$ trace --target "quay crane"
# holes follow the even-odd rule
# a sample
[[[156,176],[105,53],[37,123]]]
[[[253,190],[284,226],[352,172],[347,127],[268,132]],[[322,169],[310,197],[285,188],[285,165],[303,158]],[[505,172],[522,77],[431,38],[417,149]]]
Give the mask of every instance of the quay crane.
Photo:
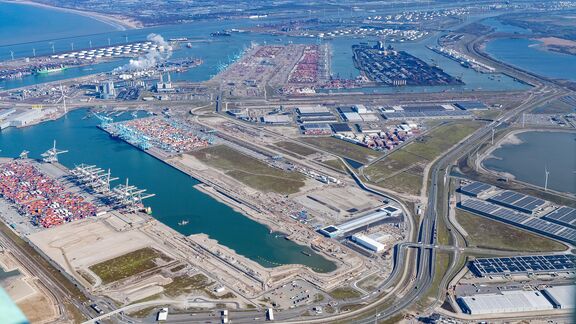
[[[129,181],[130,180],[126,179],[126,185],[119,185],[112,189],[113,197],[121,207],[126,208],[131,211],[135,211],[144,207],[142,200],[155,196],[155,194],[146,194],[146,189],[139,189],[137,186],[129,185]]]
[[[69,151],[67,150],[60,150],[56,148],[56,140],[54,140],[52,148],[41,154],[43,162],[50,163],[57,163],[58,161],[58,155],[61,154],[66,153]]]
[[[76,178],[78,182],[87,187],[90,188],[99,193],[105,193],[110,192],[110,182],[120,178],[115,177],[111,177],[111,172],[109,168],[107,171],[96,166],[92,165],[81,164],[81,165],[75,167],[71,172]]]

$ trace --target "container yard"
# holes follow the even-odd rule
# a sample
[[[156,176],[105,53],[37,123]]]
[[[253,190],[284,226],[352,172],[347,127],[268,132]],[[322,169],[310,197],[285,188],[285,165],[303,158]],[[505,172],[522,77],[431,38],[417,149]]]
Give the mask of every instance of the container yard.
[[[291,44],[287,45],[254,45],[245,51],[243,55],[235,62],[228,66],[209,82],[217,82],[228,94],[245,97],[262,96],[265,86],[281,89],[286,93],[292,93],[298,90],[315,88],[326,82],[329,78],[329,53],[327,45],[316,45]]]
[[[376,83],[391,86],[429,86],[452,85],[463,85],[462,81],[446,73],[441,69],[437,67],[428,65],[427,63],[416,57],[411,55],[404,51],[396,51],[389,47],[385,49],[382,44],[378,44],[372,47],[366,44],[353,45],[354,61],[356,68],[360,70],[367,78]]]
[[[113,136],[116,136],[141,149],[146,150],[155,147],[169,154],[177,154],[194,150],[206,147],[211,144],[214,140],[213,136],[192,125],[175,120],[177,119],[155,116],[153,117],[134,119],[126,122],[110,123],[105,123],[101,127]]]
[[[26,160],[5,161],[0,166],[0,196],[14,204],[20,214],[29,218],[32,224],[48,228],[77,220],[96,216],[98,208],[95,204],[82,195],[72,192],[63,182],[53,178],[41,170],[38,163]]]

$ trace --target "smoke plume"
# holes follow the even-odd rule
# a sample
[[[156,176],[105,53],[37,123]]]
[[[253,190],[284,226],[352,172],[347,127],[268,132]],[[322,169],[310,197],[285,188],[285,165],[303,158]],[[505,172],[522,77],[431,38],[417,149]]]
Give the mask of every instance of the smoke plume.
[[[152,49],[147,53],[135,59],[130,59],[129,62],[125,65],[114,70],[117,72],[126,71],[146,70],[154,67],[158,64],[170,58],[172,54],[172,47],[162,36],[157,34],[152,33],[147,36],[147,40],[152,42],[159,46],[155,49]]]

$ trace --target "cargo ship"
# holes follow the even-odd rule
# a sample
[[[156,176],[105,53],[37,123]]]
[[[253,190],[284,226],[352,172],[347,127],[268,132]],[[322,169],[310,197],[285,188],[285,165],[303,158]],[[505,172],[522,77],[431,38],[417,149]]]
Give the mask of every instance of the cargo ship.
[[[210,34],[213,37],[226,37],[231,36],[231,33],[224,31],[217,31],[219,32],[214,32]]]
[[[46,67],[39,69],[36,70],[35,73],[40,75],[53,73],[60,72],[61,72],[67,69],[67,67],[63,66],[59,66],[61,67],[56,67],[50,68]]]

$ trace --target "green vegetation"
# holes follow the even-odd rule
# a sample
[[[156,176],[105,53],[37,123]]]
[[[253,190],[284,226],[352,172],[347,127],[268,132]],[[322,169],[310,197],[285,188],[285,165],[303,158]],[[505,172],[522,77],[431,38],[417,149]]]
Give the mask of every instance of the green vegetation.
[[[378,283],[382,282],[382,277],[378,274],[373,274],[361,280],[357,285],[358,286],[363,289],[367,291],[374,291],[377,287]]]
[[[366,305],[360,304],[350,304],[352,305],[347,305],[342,307],[341,310],[343,312],[347,312],[356,310],[361,308]]]
[[[364,164],[375,158],[380,157],[382,153],[351,143],[331,137],[307,137],[302,139],[302,141],[318,147],[339,156],[347,158]]]
[[[179,265],[175,267],[170,269],[170,271],[174,273],[175,272],[177,272],[187,267],[185,266],[187,265],[182,264],[180,265]]]
[[[148,316],[153,313],[156,308],[157,310],[157,306],[151,306],[149,307],[143,308],[139,310],[128,314],[130,317],[139,318],[144,318]]]
[[[356,298],[361,296],[361,293],[354,289],[350,287],[341,287],[333,290],[329,292],[329,295],[335,299],[342,300]]]
[[[423,176],[423,172],[426,165],[479,128],[483,123],[475,121],[458,121],[447,123],[436,128],[402,148],[391,153],[382,160],[375,163],[364,170],[364,174],[369,181],[379,186],[401,192],[415,195],[419,194],[422,186]]]
[[[331,160],[326,160],[322,162],[321,163],[338,171],[346,172],[347,169],[346,168],[342,161],[338,159],[329,159]]]
[[[313,154],[317,152],[316,151],[305,146],[292,142],[284,141],[279,142],[275,143],[275,145],[285,150],[304,156],[308,156]]]
[[[155,260],[159,258],[166,260],[166,256],[154,249],[149,247],[147,247],[126,254],[88,267],[102,279],[103,284],[105,284],[124,279],[154,268],[157,266]]]
[[[220,145],[203,149],[189,154],[194,156],[204,163],[213,167],[223,170],[226,174],[252,188],[265,192],[275,192],[281,194],[290,194],[298,192],[300,188],[304,186],[305,175],[295,172],[289,172],[272,167],[256,159],[224,145]]]
[[[499,249],[513,251],[535,252],[556,251],[562,251],[566,249],[564,245],[555,241],[524,231],[496,221],[472,214],[457,208],[456,213],[456,218],[458,222],[468,234],[467,240],[470,246],[475,246],[480,248]]]
[[[197,274],[193,276],[180,276],[173,278],[172,282],[164,286],[164,294],[169,297],[176,297],[184,294],[188,294],[196,290],[204,290],[213,283],[204,275],[202,274]]]
[[[77,273],[91,285],[94,285],[95,283],[95,278],[87,272],[82,270],[78,270]]]
[[[563,102],[557,99],[550,102],[545,104],[545,105],[535,108],[530,112],[537,114],[561,114],[574,113],[576,109],[571,105],[567,103]]]
[[[323,294],[316,293],[314,297],[314,301],[315,303],[322,302],[325,298]]]

